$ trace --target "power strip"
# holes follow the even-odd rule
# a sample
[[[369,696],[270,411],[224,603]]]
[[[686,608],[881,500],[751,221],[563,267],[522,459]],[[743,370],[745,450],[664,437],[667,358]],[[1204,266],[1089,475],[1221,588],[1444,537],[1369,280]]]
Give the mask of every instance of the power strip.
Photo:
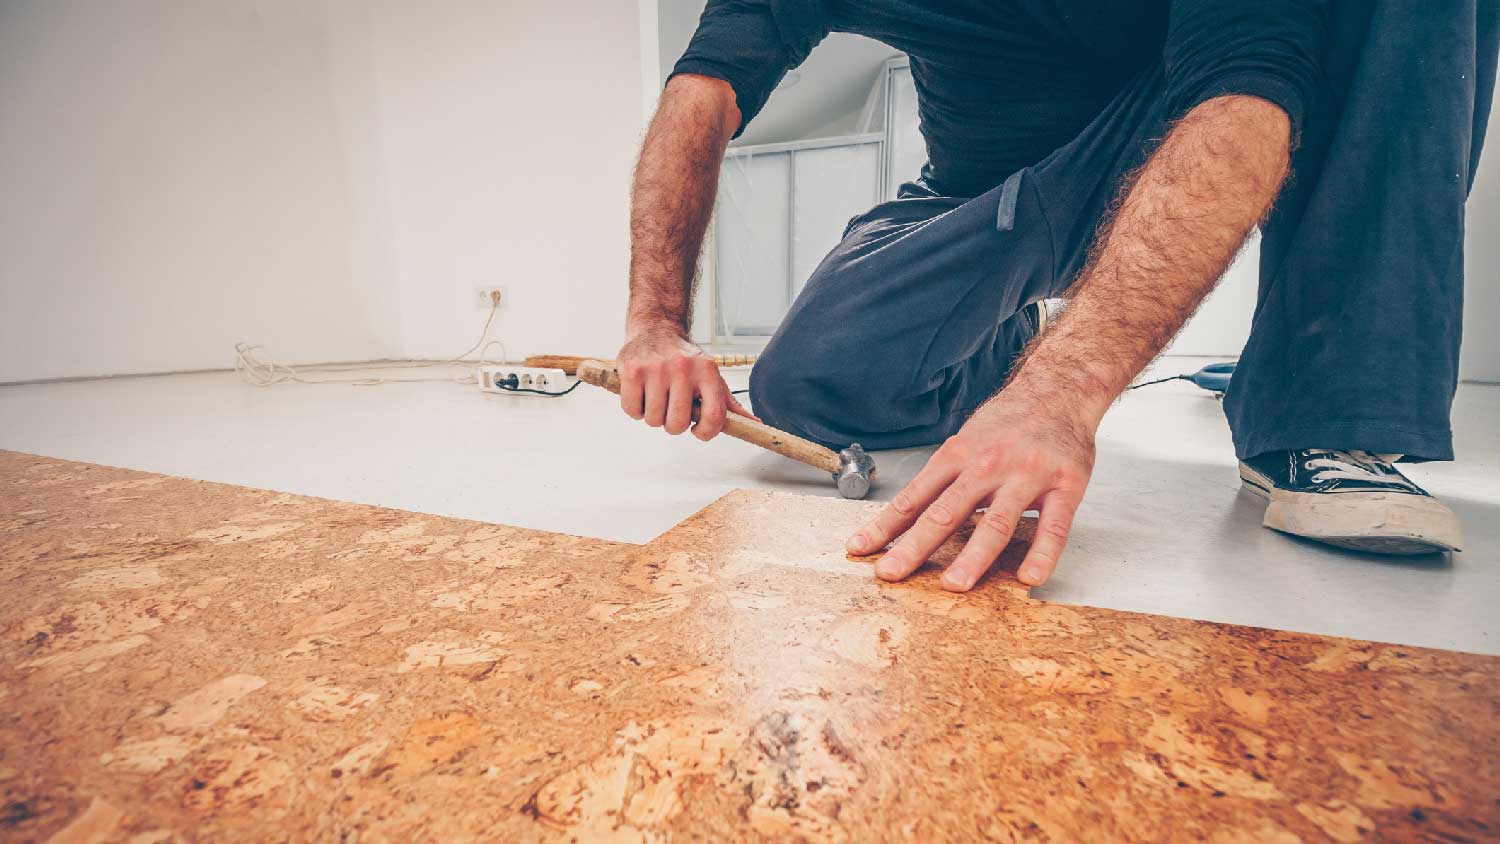
[[[479,386],[484,391],[502,394],[515,394],[514,388],[547,392],[558,392],[568,387],[570,379],[562,369],[504,365],[486,365],[478,368]],[[510,385],[510,389],[500,385]],[[519,395],[530,395],[525,392]]]

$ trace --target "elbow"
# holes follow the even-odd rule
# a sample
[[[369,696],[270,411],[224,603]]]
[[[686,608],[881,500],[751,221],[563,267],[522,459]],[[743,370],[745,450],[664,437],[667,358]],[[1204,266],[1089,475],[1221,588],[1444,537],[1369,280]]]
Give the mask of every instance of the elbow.
[[[1268,208],[1288,176],[1294,141],[1294,124],[1287,110],[1281,105],[1258,96],[1245,94],[1226,94],[1206,100],[1192,108],[1177,124],[1178,128],[1192,127],[1193,134],[1201,139],[1212,158],[1232,170],[1235,183],[1241,185],[1248,195],[1263,201]]]
[[[683,71],[671,77],[663,93],[663,108],[670,102],[709,117],[709,122],[716,127],[725,141],[733,137],[741,126],[742,116],[735,90],[729,82],[720,78]]]

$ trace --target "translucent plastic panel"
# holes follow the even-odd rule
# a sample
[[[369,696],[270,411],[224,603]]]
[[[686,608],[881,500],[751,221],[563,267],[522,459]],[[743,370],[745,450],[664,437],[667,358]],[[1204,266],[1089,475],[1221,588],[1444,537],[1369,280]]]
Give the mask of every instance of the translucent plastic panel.
[[[920,133],[916,91],[909,67],[896,67],[889,70],[889,123],[886,130],[889,143],[885,191],[887,198],[894,198],[900,183],[917,179],[927,159],[925,143]]]
[[[794,296],[800,292],[809,276],[823,258],[838,242],[849,219],[868,210],[878,201],[880,156],[878,143],[799,150],[793,158],[794,180],[792,231],[792,287]]]
[[[790,305],[790,270],[791,158],[788,152],[764,154],[727,157],[722,168],[717,210],[716,236],[717,242],[716,286],[718,301],[719,333],[724,336],[752,336],[772,334]]]

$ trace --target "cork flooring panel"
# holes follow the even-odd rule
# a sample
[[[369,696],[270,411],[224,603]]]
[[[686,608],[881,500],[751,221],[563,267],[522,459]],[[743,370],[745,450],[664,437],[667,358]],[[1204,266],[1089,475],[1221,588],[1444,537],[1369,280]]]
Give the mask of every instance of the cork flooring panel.
[[[977,593],[957,597],[938,591],[933,568],[902,585],[878,584],[840,545],[875,505],[768,493],[733,493],[646,546],[628,546],[0,452],[0,840],[9,841],[788,841],[1492,841],[1500,839],[1500,659],[1038,602],[1012,577],[1019,542]]]

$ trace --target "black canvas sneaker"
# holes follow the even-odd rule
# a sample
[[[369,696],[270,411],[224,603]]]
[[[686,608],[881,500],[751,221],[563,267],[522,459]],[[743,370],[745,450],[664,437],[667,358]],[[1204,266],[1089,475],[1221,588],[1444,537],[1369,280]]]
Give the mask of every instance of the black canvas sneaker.
[[[1305,449],[1270,453],[1240,462],[1240,475],[1249,490],[1270,500],[1262,524],[1276,530],[1346,548],[1375,553],[1408,555],[1460,550],[1463,537],[1457,517],[1449,508],[1399,472],[1393,464],[1380,456],[1357,450]]]

